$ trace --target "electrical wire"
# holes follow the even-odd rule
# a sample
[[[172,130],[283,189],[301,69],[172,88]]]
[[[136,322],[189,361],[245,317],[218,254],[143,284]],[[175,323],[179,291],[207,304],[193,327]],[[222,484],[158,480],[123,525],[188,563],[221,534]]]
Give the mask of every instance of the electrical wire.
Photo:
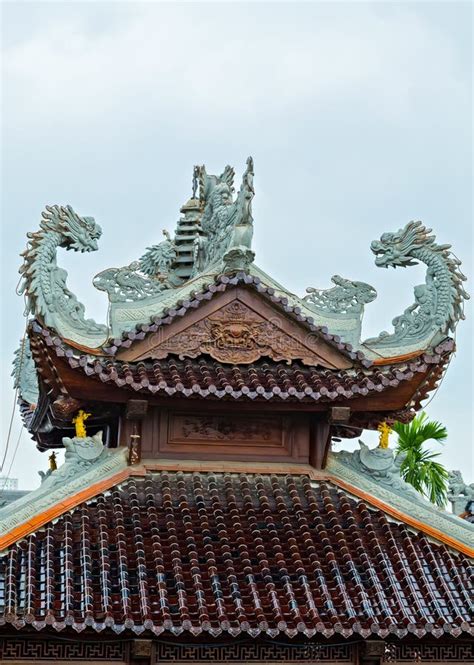
[[[13,405],[11,414],[10,419],[7,437],[4,454],[0,466],[0,472],[2,472],[5,464],[8,453],[10,441],[15,412],[18,395],[18,387],[16,387],[14,395]]]
[[[19,391],[18,377],[22,369],[25,355],[25,347],[28,325],[28,317],[27,307],[25,307],[24,315],[25,319],[25,326],[21,342],[21,349],[18,366],[15,371],[16,384],[15,389],[12,410],[8,430],[7,438],[5,446],[5,449],[0,466],[0,472],[2,472],[6,461],[9,449],[12,429]],[[21,276],[16,288],[16,292],[18,293],[18,288],[22,278]],[[25,305],[27,305],[26,293],[24,294]]]
[[[2,488],[0,488],[0,500],[6,489],[8,479],[10,478],[10,474],[13,466],[22,436],[23,432],[23,425],[21,428],[17,440],[13,453],[9,468],[6,476],[4,484]]]

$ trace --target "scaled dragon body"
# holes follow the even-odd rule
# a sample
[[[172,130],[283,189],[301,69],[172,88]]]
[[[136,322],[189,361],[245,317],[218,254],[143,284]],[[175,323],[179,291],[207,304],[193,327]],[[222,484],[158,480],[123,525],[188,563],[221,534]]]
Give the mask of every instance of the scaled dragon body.
[[[106,327],[86,318],[84,307],[67,287],[67,272],[57,265],[57,247],[83,252],[98,250],[97,242],[102,232],[100,227],[92,217],[82,217],[76,214],[70,206],[55,206],[46,206],[42,216],[39,231],[27,234],[29,239],[27,248],[22,254],[24,262],[20,269],[22,277],[21,292],[26,294],[27,312],[38,318],[47,326],[53,328],[62,336],[69,339],[96,340],[105,339]]]
[[[29,339],[27,336],[20,342],[19,348],[15,351],[12,375],[14,379],[14,387],[18,392],[18,397],[29,405],[33,406],[37,404],[39,395],[38,379],[34,361],[32,357]]]
[[[376,338],[368,339],[365,343],[373,348],[396,347],[410,347],[415,345],[419,348],[425,348],[428,344],[433,343],[454,330],[458,321],[464,319],[463,303],[469,296],[462,285],[466,278],[459,269],[460,262],[450,251],[450,245],[438,245],[435,241],[435,237],[420,221],[412,222],[396,232],[383,234],[380,239],[371,243],[371,248],[376,256],[375,262],[378,267],[402,267],[416,265],[417,261],[427,265],[426,284],[416,286],[414,290],[415,302],[400,315],[393,319],[394,332],[390,334],[384,331]]]

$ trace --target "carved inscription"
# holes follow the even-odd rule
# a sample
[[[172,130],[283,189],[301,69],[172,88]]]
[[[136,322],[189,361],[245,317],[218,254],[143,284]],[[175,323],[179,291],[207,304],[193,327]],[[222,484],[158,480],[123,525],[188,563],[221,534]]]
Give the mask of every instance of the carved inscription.
[[[277,418],[250,418],[246,416],[204,415],[204,416],[175,414],[171,417],[169,443],[221,443],[261,445],[283,445],[282,438],[283,429],[281,419]]]

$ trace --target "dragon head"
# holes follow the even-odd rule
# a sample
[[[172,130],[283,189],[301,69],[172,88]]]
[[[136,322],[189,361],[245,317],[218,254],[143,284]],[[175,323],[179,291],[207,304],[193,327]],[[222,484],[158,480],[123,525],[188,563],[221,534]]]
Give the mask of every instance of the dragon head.
[[[93,217],[82,217],[77,214],[71,206],[46,206],[46,210],[43,214],[43,225],[52,230],[59,231],[62,236],[61,246],[69,250],[84,252],[96,251],[98,248],[98,240],[102,233],[102,229],[95,221]]]
[[[413,259],[412,253],[414,249],[429,245],[434,242],[434,237],[429,235],[432,229],[428,229],[419,221],[411,221],[404,228],[392,233],[384,233],[379,240],[374,240],[371,244],[371,250],[376,256],[375,262],[377,266],[388,268],[389,266],[396,267],[403,267],[416,265],[417,261]]]

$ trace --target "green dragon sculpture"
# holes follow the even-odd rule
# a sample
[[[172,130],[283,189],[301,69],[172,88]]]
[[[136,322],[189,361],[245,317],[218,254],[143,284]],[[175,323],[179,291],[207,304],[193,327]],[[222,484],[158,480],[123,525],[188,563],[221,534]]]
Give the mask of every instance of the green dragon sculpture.
[[[19,347],[15,352],[13,364],[13,370],[11,375],[14,379],[14,388],[17,389],[19,398],[31,406],[37,405],[39,394],[38,379],[34,361],[32,357],[29,338],[25,337],[20,343]]]
[[[69,206],[60,206],[47,206],[42,215],[39,231],[28,233],[28,247],[22,254],[24,262],[19,271],[23,277],[20,292],[26,295],[27,308],[26,312],[41,320],[43,324],[54,329],[63,337],[77,342],[96,347],[105,341],[107,330],[106,326],[98,324],[91,319],[86,319],[84,307],[67,287],[67,272],[57,265],[57,249],[61,247],[70,250],[85,252],[95,251],[99,248],[97,242],[102,233],[101,228],[92,217],[81,217]]]
[[[312,287],[307,287],[306,291],[308,295],[304,296],[303,300],[320,311],[336,314],[358,313],[362,315],[365,305],[371,302],[376,298],[377,294],[376,290],[370,285],[363,282],[349,280],[337,275],[333,275],[331,280],[335,286],[329,289],[319,289]]]
[[[250,249],[253,233],[252,200],[255,194],[253,182],[254,172],[253,158],[248,157],[240,189],[234,201],[234,172],[232,167],[226,166],[221,176],[208,175],[204,166],[194,168],[199,180],[200,191],[199,195],[203,208],[201,227],[203,235],[195,239],[194,276],[222,261],[222,269],[244,269],[254,260],[254,252]]]
[[[375,262],[378,267],[403,267],[415,265],[419,262],[426,264],[427,270],[425,284],[414,287],[415,302],[392,321],[394,332],[390,334],[384,330],[378,337],[366,340],[364,344],[375,350],[401,349],[407,352],[413,349],[422,349],[437,343],[450,332],[454,332],[457,322],[464,318],[463,302],[470,297],[462,286],[466,278],[459,268],[461,262],[450,251],[451,244],[438,245],[431,229],[427,228],[419,221],[413,221],[394,233],[384,233],[380,239],[371,242],[371,249],[376,256]]]

